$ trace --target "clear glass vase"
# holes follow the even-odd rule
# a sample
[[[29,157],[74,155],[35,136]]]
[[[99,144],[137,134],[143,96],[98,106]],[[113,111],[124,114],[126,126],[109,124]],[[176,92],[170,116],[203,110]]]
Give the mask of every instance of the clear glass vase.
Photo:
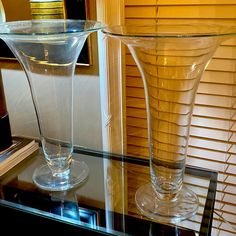
[[[36,112],[43,151],[46,163],[36,169],[33,176],[33,180],[36,185],[44,190],[57,191],[67,190],[76,186],[87,178],[89,171],[86,163],[72,159],[73,151],[73,77],[77,59],[83,46],[85,41],[90,33],[98,30],[102,27],[100,23],[95,21],[73,20],[30,20],[26,21],[10,22],[1,24],[0,29],[0,36],[7,44],[21,64],[27,76]]]
[[[137,191],[135,198],[138,209],[146,216],[152,219],[164,222],[175,223],[191,216],[195,214],[198,208],[199,202],[195,193],[183,186],[183,180],[185,171],[186,159],[192,112],[196,93],[201,76],[206,67],[220,43],[227,38],[234,35],[236,31],[235,26],[200,24],[155,24],[148,25],[112,26],[102,30],[106,39],[110,37],[116,38],[122,41],[129,49],[140,71],[144,86],[147,115],[147,120],[150,162],[150,183],[140,187]]]

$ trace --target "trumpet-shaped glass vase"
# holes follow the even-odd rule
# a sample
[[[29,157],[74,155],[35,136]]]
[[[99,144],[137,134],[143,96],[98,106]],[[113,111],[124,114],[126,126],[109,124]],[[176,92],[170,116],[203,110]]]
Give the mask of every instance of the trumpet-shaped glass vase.
[[[1,24],[0,29],[0,36],[7,44],[23,67],[28,79],[38,122],[44,156],[47,163],[36,169],[33,176],[33,180],[36,185],[44,190],[57,191],[67,190],[76,186],[86,179],[89,172],[86,163],[72,159],[73,151],[73,79],[76,62],[86,39],[90,33],[101,29],[101,24],[95,21],[73,20],[30,20],[26,21],[10,22]]]
[[[183,186],[183,180],[185,171],[186,159],[192,113],[196,93],[201,76],[206,67],[220,43],[225,39],[235,34],[236,28],[228,26],[201,24],[176,24],[172,25],[168,24],[155,24],[153,25],[143,25],[115,26],[106,28],[101,31],[105,34],[105,38],[110,37],[117,38],[127,45],[141,73],[144,85],[147,116],[148,133],[150,164],[150,183],[140,187],[137,191],[135,198],[138,209],[146,216],[155,220],[164,222],[175,223],[191,216],[195,214],[198,208],[199,203],[198,198],[195,193]]]

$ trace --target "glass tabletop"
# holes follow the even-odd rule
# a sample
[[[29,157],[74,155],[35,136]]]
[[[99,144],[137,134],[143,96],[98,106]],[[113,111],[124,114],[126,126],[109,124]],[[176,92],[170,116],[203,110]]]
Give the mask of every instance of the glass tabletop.
[[[99,234],[110,235],[210,235],[215,198],[217,173],[209,170],[186,166],[185,184],[197,194],[200,202],[200,206],[196,215],[175,225],[162,224],[148,219],[141,215],[135,204],[135,193],[139,186],[149,182],[149,161],[131,156],[125,156],[87,149],[79,148],[75,148],[73,158],[76,160],[84,161],[89,167],[89,176],[81,185],[76,188],[69,191],[61,192],[53,192],[43,191],[39,189],[33,184],[32,177],[34,171],[36,167],[44,162],[41,147],[39,150],[1,177],[0,182],[0,213],[14,211],[11,215],[12,222],[15,222],[13,217],[18,217],[19,211],[22,219],[33,219],[34,216],[39,220],[54,223],[69,232],[72,227],[75,232],[91,232],[95,235]]]

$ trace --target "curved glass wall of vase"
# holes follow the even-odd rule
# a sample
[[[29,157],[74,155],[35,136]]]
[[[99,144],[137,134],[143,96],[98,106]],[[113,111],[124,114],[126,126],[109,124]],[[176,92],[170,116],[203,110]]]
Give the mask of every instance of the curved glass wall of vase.
[[[200,79],[205,69],[212,57],[215,51],[222,41],[236,34],[236,26],[200,24],[157,24],[151,25],[143,25],[115,26],[106,28],[102,30],[106,39],[110,37],[116,38],[126,44],[130,51],[140,71],[143,80],[147,113],[147,118],[150,164],[150,172],[151,182],[139,188],[135,196],[138,209],[146,216],[159,221],[173,223],[180,221],[194,215],[197,211],[199,203],[198,199],[195,193],[183,186],[183,182],[192,112],[196,93]]]
[[[27,76],[37,116],[43,150],[46,164],[39,167],[34,172],[33,179],[36,185],[44,190],[57,191],[67,190],[76,186],[85,180],[89,171],[86,163],[72,159],[73,153],[73,79],[76,62],[85,41],[90,33],[97,31],[102,27],[101,23],[95,21],[79,20],[56,20],[33,20],[2,23],[0,26],[0,36],[7,44],[21,64]]]

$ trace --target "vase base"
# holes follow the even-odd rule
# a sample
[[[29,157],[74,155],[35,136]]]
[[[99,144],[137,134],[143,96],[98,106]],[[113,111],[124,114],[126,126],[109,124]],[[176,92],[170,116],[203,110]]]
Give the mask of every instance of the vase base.
[[[42,165],[37,168],[34,172],[33,177],[33,181],[36,185],[38,187],[43,190],[50,191],[63,191],[71,189],[76,187],[83,183],[87,178],[88,177],[89,169],[86,163],[82,161],[77,161],[73,160],[71,166],[70,174],[68,178],[67,179],[53,176],[51,171],[47,164]]]
[[[137,191],[135,197],[136,205],[143,215],[153,220],[166,223],[176,223],[188,218],[192,216],[197,212],[199,203],[198,198],[195,193],[185,187],[182,188],[177,198],[173,201],[163,201],[157,197],[155,191],[150,183],[140,187]]]

